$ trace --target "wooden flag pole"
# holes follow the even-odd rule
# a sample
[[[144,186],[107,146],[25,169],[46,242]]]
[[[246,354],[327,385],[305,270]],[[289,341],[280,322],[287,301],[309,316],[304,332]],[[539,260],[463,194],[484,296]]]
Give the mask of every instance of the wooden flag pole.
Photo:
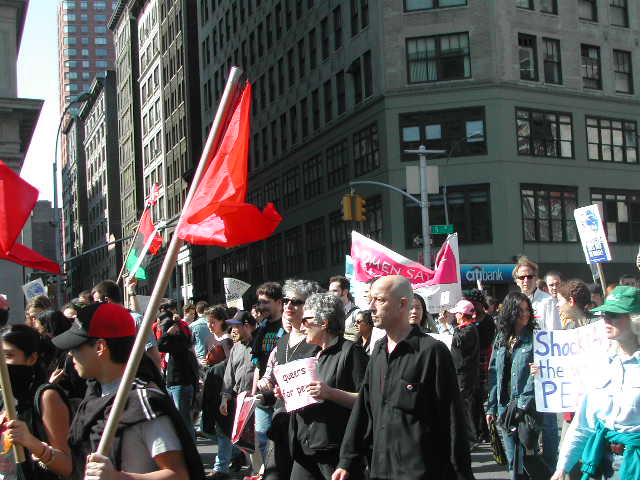
[[[2,397],[6,413],[9,420],[13,420],[17,419],[15,400],[13,395],[9,373],[1,341],[0,343],[0,387],[2,390]],[[25,460],[25,456],[23,447],[14,443],[12,448],[13,448],[16,463],[23,463]]]
[[[135,242],[136,237],[140,229],[141,221],[146,211],[150,207],[146,206],[145,207],[138,223],[131,242],[128,249],[123,261],[120,271],[116,280],[116,284],[119,284],[126,266],[126,262]]]
[[[151,332],[151,327],[164,294],[176,263],[178,254],[183,242],[177,235],[177,229],[174,231],[159,273],[135,341],[101,438],[96,453],[108,457],[114,437],[143,354],[146,342]],[[205,169],[208,155],[214,143],[222,133],[223,120],[227,117],[227,111],[231,107],[236,87],[243,73],[241,69],[232,67],[206,143],[201,156],[184,204],[181,216],[188,207],[201,179]]]

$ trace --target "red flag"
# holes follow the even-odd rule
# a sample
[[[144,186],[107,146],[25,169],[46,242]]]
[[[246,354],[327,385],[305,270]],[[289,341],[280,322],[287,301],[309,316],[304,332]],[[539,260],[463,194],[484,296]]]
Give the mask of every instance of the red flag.
[[[152,222],[149,208],[143,214],[140,221],[139,233],[144,236],[144,240],[143,245],[147,243],[152,235],[154,235],[148,250],[148,254],[154,255],[158,252],[161,247],[163,242],[163,238],[157,231],[153,223]]]
[[[148,206],[152,206],[156,204],[159,197],[160,192],[160,188],[158,184],[156,182],[152,187],[149,196],[146,200],[146,205]]]
[[[60,265],[29,248],[17,242],[16,242],[8,253],[0,252],[0,259],[6,260],[28,267],[57,274],[61,274]]]
[[[38,194],[38,190],[25,181],[9,167],[5,163],[0,160],[0,252],[9,255],[12,248],[37,201]]]
[[[256,206],[246,203],[250,118],[251,85],[247,82],[230,118],[218,148],[212,148],[207,155],[207,165],[191,201],[182,215],[177,229],[178,237],[192,244],[230,247],[265,239],[273,233],[282,219],[272,203],[268,203],[262,212]]]

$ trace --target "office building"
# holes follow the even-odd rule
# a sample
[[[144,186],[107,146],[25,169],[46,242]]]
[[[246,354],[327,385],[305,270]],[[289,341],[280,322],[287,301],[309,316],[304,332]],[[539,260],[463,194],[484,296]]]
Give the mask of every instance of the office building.
[[[12,1],[0,0],[0,36],[3,46],[0,50],[0,158],[11,168],[19,174],[22,167],[43,104],[43,100],[17,98],[17,74],[16,65],[29,1]],[[0,264],[0,292],[7,296],[10,306],[10,322],[15,323],[23,320],[24,298],[21,288],[24,278],[24,270],[22,266],[3,260]]]
[[[349,233],[353,228],[416,260],[422,238],[419,208],[397,193],[373,184],[353,186],[366,200],[366,222],[350,223],[341,221],[340,197],[350,190],[349,181],[378,181],[406,189],[407,167],[417,166],[417,155],[403,153],[420,145],[448,152],[428,160],[439,167],[440,193],[429,196],[431,224],[452,223],[459,235],[462,264],[512,264],[514,255],[524,252],[540,262],[543,270],[552,266],[570,275],[590,276],[576,233],[572,209],[595,202],[603,205],[615,262],[605,268],[613,278],[632,267],[640,234],[636,222],[639,194],[634,173],[638,168],[638,58],[635,46],[640,28],[640,12],[635,2],[596,2],[592,0],[446,0],[373,3],[366,0],[318,1],[199,1],[198,5],[203,126],[210,125],[231,64],[243,67],[254,87],[249,185],[249,201],[260,206],[273,200],[285,219],[275,234],[265,241],[227,251],[208,249],[206,261],[194,266],[194,274],[207,287],[206,296],[221,297],[223,276],[234,276],[254,283],[293,276],[325,280],[331,274],[344,272],[344,255],[349,253]],[[445,236],[433,237],[435,251]]]

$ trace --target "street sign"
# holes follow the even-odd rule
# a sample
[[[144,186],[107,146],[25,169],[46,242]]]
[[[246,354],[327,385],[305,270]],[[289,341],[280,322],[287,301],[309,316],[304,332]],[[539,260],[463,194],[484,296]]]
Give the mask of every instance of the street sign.
[[[454,226],[452,225],[432,225],[431,228],[431,234],[452,234],[454,231]]]

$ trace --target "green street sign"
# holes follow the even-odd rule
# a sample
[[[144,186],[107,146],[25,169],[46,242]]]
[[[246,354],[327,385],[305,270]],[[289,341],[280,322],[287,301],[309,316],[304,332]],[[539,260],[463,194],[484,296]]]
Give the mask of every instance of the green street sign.
[[[454,226],[452,225],[432,225],[431,228],[431,234],[452,234],[454,231]]]

